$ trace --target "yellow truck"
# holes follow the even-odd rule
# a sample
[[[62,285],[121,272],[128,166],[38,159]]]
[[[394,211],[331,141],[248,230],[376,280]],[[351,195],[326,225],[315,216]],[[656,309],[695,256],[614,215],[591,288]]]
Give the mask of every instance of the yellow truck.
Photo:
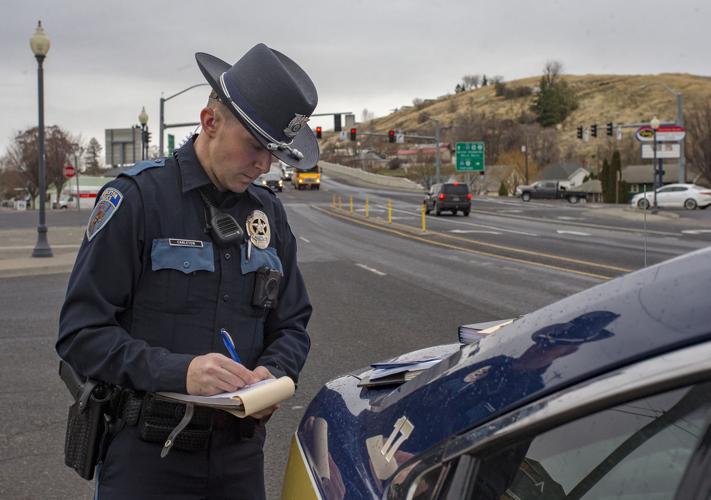
[[[317,165],[312,168],[304,171],[296,169],[295,168],[291,178],[294,188],[298,190],[305,189],[314,189],[319,190],[321,180],[320,167]]]

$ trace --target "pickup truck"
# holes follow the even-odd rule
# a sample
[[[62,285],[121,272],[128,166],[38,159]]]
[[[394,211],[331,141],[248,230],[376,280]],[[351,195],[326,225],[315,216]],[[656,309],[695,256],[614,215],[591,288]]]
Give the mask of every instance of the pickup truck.
[[[568,188],[562,183],[558,181],[538,181],[529,186],[519,186],[517,190],[522,200],[526,202],[534,198],[543,199],[565,199],[570,203],[577,203],[581,200],[587,200],[587,193],[580,191],[573,191]]]

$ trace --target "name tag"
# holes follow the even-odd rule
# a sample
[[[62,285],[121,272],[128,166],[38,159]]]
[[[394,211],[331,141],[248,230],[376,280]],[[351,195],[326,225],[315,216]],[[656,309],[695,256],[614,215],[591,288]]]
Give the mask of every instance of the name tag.
[[[173,238],[169,238],[168,241],[170,246],[177,247],[184,247],[203,248],[204,245],[202,241],[198,240],[177,239]]]

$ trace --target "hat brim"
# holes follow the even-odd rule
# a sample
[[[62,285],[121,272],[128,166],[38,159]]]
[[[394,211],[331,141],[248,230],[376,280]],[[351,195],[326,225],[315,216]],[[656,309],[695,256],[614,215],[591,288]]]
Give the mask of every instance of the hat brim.
[[[232,66],[217,57],[204,53],[196,53],[195,55],[198,66],[207,81],[225,105],[247,130],[266,148],[270,141],[243,119],[230,103],[230,99],[225,94],[220,83],[220,76]],[[299,170],[308,170],[318,163],[320,153],[317,138],[312,129],[306,123],[290,143],[291,147],[298,150],[303,154],[303,158],[298,159],[285,149],[271,151],[272,156]]]

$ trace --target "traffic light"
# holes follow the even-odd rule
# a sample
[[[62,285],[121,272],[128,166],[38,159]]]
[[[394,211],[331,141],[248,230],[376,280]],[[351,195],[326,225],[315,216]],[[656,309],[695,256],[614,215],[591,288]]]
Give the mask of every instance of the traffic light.
[[[146,144],[150,144],[151,140],[151,132],[148,130],[146,130]]]
[[[607,136],[612,136],[613,134],[613,129],[614,125],[613,122],[608,122],[606,125],[606,132]]]
[[[350,140],[352,141],[356,141],[357,129],[355,128],[351,128],[350,131]]]
[[[334,114],[334,131],[339,133],[342,129],[341,122],[341,115],[339,114]]]
[[[578,127],[577,128],[577,138],[582,140],[583,138],[583,128],[584,127],[580,126]]]
[[[389,130],[388,133],[388,137],[389,143],[395,143],[395,131],[393,130]]]
[[[597,126],[596,124],[592,124],[590,128],[590,131],[591,137],[597,138]]]
[[[322,137],[322,128],[321,126],[317,126],[316,129],[316,135],[317,139],[321,139]]]

